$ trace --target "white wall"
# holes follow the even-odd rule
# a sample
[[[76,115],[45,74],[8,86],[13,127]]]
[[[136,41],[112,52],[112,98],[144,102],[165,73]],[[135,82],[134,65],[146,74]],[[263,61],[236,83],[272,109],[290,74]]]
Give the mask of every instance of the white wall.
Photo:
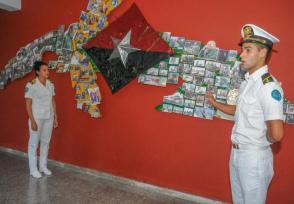
[[[0,9],[2,9],[10,11],[16,11],[21,9],[21,0],[0,0]]]

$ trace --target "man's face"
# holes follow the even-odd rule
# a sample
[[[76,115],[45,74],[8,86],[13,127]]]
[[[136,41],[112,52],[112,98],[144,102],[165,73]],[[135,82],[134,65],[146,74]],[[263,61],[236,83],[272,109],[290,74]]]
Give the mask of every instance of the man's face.
[[[240,55],[242,64],[242,68],[250,73],[252,73],[257,69],[262,66],[263,66],[264,60],[264,51],[263,49],[259,49],[256,44],[252,43],[244,43],[242,46],[241,54]]]
[[[39,68],[41,69],[37,72],[39,77],[42,78],[43,78],[47,79],[49,76],[49,70],[47,65],[43,65]]]

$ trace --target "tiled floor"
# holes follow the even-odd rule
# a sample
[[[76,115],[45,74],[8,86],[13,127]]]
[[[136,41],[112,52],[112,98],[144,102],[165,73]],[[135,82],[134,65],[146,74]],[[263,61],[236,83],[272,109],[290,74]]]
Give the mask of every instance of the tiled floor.
[[[91,175],[78,172],[74,170],[51,165],[49,168],[55,173],[51,176],[44,176],[40,179],[32,178],[29,174],[27,160],[24,158],[0,151],[0,203],[3,204],[17,203],[38,204],[42,203],[63,204],[98,204],[170,204],[193,204],[191,202],[153,192],[132,186],[118,183]]]

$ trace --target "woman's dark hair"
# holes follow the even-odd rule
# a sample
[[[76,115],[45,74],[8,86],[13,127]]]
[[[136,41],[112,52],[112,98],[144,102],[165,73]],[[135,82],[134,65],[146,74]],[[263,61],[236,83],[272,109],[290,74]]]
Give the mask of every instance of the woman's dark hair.
[[[36,76],[38,76],[37,70],[38,71],[40,71],[40,67],[43,65],[46,65],[47,67],[47,63],[46,63],[42,61],[35,61],[33,67],[35,71]]]

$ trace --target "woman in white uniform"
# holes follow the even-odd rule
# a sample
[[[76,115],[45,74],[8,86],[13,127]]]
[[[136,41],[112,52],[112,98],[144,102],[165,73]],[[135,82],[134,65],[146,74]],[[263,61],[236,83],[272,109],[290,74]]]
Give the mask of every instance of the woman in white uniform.
[[[56,105],[54,97],[55,95],[54,86],[48,78],[49,76],[49,72],[47,64],[41,61],[37,61],[34,63],[34,67],[36,78],[26,84],[25,91],[25,95],[26,107],[29,118],[29,130],[30,136],[28,146],[28,153],[30,173],[34,178],[42,178],[41,172],[47,175],[51,175],[52,173],[47,167],[47,160],[50,140],[53,127],[56,128],[58,125],[56,110]],[[37,149],[40,142],[40,151],[39,170],[37,164]]]

